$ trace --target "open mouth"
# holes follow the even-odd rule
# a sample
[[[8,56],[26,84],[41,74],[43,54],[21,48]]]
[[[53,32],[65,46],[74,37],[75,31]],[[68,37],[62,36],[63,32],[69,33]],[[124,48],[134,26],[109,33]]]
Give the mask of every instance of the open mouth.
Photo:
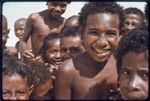
[[[62,60],[56,60],[53,62],[57,65],[60,65],[62,62]]]
[[[110,53],[110,50],[108,49],[101,49],[95,48],[91,48],[95,53],[100,55],[104,56]]]

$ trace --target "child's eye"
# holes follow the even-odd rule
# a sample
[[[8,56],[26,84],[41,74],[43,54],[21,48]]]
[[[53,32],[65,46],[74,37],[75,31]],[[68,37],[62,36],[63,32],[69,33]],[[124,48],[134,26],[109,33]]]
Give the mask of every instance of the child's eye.
[[[70,47],[70,52],[73,53],[80,52],[80,49],[76,47],[72,47],[71,49]]]
[[[121,74],[125,76],[131,75],[130,74],[130,72],[129,71],[124,69],[124,70],[121,71]]]
[[[96,36],[100,34],[98,33],[94,31],[92,32],[87,33],[90,35],[93,35]]]
[[[61,51],[61,52],[66,53],[67,51],[67,49],[66,48],[62,48]]]
[[[112,37],[117,35],[117,32],[113,31],[110,31],[106,33],[106,35]]]
[[[148,72],[146,71],[140,71],[139,74],[142,79],[147,80],[148,78]]]
[[[23,91],[19,91],[18,90],[17,95],[25,95],[27,93]]]
[[[4,97],[5,96],[9,96],[11,94],[8,92],[3,92]]]

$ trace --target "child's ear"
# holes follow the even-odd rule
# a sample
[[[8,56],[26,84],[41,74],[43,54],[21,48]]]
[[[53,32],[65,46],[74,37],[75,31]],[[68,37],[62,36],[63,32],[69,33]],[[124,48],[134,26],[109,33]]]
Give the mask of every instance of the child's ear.
[[[34,88],[34,84],[30,86],[29,94],[31,95],[32,92]]]

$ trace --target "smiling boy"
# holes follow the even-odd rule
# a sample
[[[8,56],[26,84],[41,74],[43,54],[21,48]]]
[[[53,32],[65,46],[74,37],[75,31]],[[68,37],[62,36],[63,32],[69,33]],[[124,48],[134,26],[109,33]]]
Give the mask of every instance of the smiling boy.
[[[81,30],[83,42],[85,46],[86,50],[86,52],[78,56],[71,59],[67,60],[63,63],[62,64],[58,70],[58,71],[55,84],[55,98],[63,100],[70,99],[109,99],[110,95],[110,91],[111,89],[115,89],[117,84],[117,72],[115,62],[116,64],[116,62],[112,54],[115,50],[118,44],[119,38],[120,40],[121,29],[123,25],[124,16],[123,15],[123,10],[119,5],[114,2],[89,2],[83,7],[79,15],[79,25]]]

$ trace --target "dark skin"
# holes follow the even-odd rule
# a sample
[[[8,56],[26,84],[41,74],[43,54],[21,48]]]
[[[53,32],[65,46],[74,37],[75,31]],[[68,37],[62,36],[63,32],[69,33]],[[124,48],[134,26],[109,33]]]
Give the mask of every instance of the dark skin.
[[[6,47],[6,45],[7,39],[10,37],[8,37],[10,29],[8,29],[7,20],[7,19],[3,17],[3,24],[2,29],[3,27],[2,32],[2,41],[3,45],[2,43],[3,47],[3,53],[5,53],[11,56],[13,56],[17,57],[17,53],[18,53],[16,48],[14,47]]]
[[[3,76],[3,99],[8,100],[29,100],[29,97],[33,89],[33,85],[29,86],[27,83],[27,78],[25,78],[27,77],[23,78],[18,74],[13,74],[12,76],[4,75]]]
[[[120,39],[119,34],[119,19],[118,15],[106,13],[96,13],[98,14],[89,15],[87,19],[85,28],[82,28],[83,32],[85,33],[83,37],[83,40],[86,47],[86,52],[71,59],[67,60],[62,64],[58,70],[58,71],[55,84],[55,98],[58,99],[107,99],[111,96],[109,92],[111,89],[115,89],[117,85],[117,77],[116,62],[112,54],[116,47],[117,47],[119,39]]]
[[[23,41],[21,43],[24,48],[30,36],[31,36],[32,51],[31,51],[24,49],[22,50],[24,50],[23,54],[25,58],[31,59],[35,58],[39,53],[39,51],[43,43],[43,38],[44,40],[45,36],[52,32],[61,32],[62,28],[64,24],[65,19],[62,17],[61,16],[65,11],[66,10],[67,2],[48,2],[48,9],[40,12],[38,13],[31,14],[27,20],[27,27],[25,29],[25,33],[23,37]]]
[[[80,53],[81,52],[83,52],[83,45],[81,44],[81,40],[79,35],[75,36],[71,36],[63,37],[61,40],[61,49],[62,47],[61,51],[62,49],[62,54],[65,60],[72,57],[73,56],[74,56]]]
[[[79,24],[78,25],[78,20],[79,16],[74,16],[76,15],[72,16],[67,19],[66,20],[64,27],[65,28],[69,27],[78,26]]]
[[[120,83],[119,81],[120,92],[122,96],[123,99],[128,100],[144,100],[148,98],[148,69],[149,71],[148,64],[148,59],[146,59],[144,55],[145,55],[144,51],[143,53],[141,53],[130,52],[126,54],[123,58],[122,63],[121,72],[119,76]]]
[[[127,32],[131,31],[131,30],[141,26],[142,24],[142,19],[140,15],[132,14],[127,14],[125,17],[125,31],[127,35]]]
[[[18,51],[19,52],[18,57],[20,59],[23,57],[21,53],[22,53],[23,50],[21,48],[20,41],[21,39],[22,41],[22,36],[23,36],[26,22],[26,19],[21,19],[23,20],[19,19],[21,20],[17,20],[14,25],[14,29],[16,37],[20,40],[16,43],[16,46],[18,43],[18,46],[16,48]],[[30,37],[27,43],[25,48],[28,49],[32,50],[30,49],[32,49],[31,44],[31,39]],[[24,59],[25,61],[25,58]]]
[[[34,87],[33,91],[30,97],[31,99],[36,100],[41,100],[52,99],[51,93],[48,92],[51,91],[53,87],[52,83],[52,79],[50,77],[49,80],[48,80],[43,84],[38,84],[40,85],[35,84]]]

